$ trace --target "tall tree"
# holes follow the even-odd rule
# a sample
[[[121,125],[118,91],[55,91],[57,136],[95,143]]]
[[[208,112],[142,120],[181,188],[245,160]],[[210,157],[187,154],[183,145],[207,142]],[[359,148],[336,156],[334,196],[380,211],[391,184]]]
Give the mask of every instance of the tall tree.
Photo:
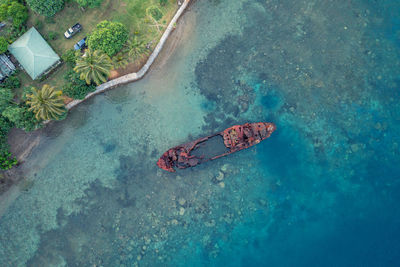
[[[93,82],[98,85],[102,83],[102,82],[106,82],[111,70],[112,70],[113,66],[112,62],[109,56],[99,50],[93,52],[91,49],[87,49],[84,55],[77,59],[74,69],[80,75],[80,79],[85,80],[88,85]]]
[[[128,38],[128,31],[125,25],[121,23],[117,22],[107,21],[105,20],[96,25],[96,29],[89,35],[88,40],[88,47],[93,50],[100,50],[104,52],[111,57],[121,50],[126,42]]]
[[[25,102],[31,107],[28,109],[34,112],[35,116],[38,120],[40,119],[44,120],[59,119],[66,111],[61,91],[57,91],[52,87],[46,84],[39,90],[33,87],[31,91],[33,93],[28,95],[27,94],[28,100]]]
[[[24,24],[27,20],[29,16],[27,7],[20,3],[16,2],[12,2],[8,9],[8,16],[12,18],[13,24],[14,25],[12,26],[19,27]]]
[[[19,27],[27,21],[29,15],[28,12],[28,8],[22,4],[17,1],[19,0],[1,0],[0,3],[0,20],[2,21],[6,20],[10,18],[12,19],[13,26],[18,28]]]

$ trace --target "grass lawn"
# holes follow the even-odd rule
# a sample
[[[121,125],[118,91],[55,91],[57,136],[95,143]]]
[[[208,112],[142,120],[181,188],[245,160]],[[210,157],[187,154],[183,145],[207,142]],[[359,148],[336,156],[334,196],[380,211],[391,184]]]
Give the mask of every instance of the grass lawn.
[[[82,9],[74,2],[67,3],[62,11],[56,14],[53,18],[49,19],[31,12],[30,17],[27,23],[27,28],[34,26],[49,43],[60,57],[67,49],[72,49],[74,44],[89,34],[100,21],[107,20],[122,22],[128,28],[131,36],[136,36],[147,43],[152,41],[152,48],[154,48],[162,34],[178,7],[175,0],[169,0],[165,6],[160,6],[160,0],[104,0],[100,7]],[[69,68],[67,64],[63,64],[55,71],[48,76],[46,80],[42,81],[33,81],[24,71],[20,71],[19,76],[22,86],[34,86],[39,88],[44,84],[49,84],[60,89],[64,82],[63,78],[64,74]],[[71,39],[66,39],[63,34],[66,30],[78,21],[83,27],[82,31],[73,36]],[[50,32],[56,33],[56,39],[50,41],[48,37]]]

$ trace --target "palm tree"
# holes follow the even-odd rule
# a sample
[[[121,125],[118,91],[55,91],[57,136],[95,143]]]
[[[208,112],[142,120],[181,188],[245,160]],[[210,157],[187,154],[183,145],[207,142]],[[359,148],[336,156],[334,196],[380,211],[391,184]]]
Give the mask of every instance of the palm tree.
[[[35,89],[37,88],[32,88],[31,93],[27,95],[28,100],[25,102],[31,107],[28,109],[34,112],[36,119],[41,120],[39,119],[45,120],[56,119],[60,118],[62,114],[66,111],[61,91],[57,91],[52,87],[46,84],[44,84],[41,90]]]
[[[130,39],[129,39],[126,44],[126,52],[128,52],[129,57],[130,57],[134,60],[138,59],[142,57],[147,54],[148,54],[149,50],[147,49],[146,45],[143,40],[139,40],[135,37]]]
[[[124,55],[119,53],[120,54],[115,55],[112,59],[113,65],[115,69],[123,68],[124,67],[129,63],[125,56]]]
[[[113,66],[112,62],[109,56],[99,50],[92,51],[91,49],[87,49],[84,55],[77,59],[74,69],[80,75],[80,79],[85,80],[88,85],[93,82],[98,85],[102,83],[102,82],[106,82],[111,70],[112,70]]]

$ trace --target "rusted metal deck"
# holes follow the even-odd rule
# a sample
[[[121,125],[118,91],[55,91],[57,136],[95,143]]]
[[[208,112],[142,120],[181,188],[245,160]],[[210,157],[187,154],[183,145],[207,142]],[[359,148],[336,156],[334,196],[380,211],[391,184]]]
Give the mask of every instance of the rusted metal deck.
[[[270,136],[272,132],[276,130],[275,124],[271,123],[260,122],[258,123],[248,123],[241,125],[236,125],[226,129],[222,132],[195,140],[191,142],[174,147],[165,152],[160,158],[157,163],[160,168],[170,172],[175,172],[175,167],[182,169],[195,166],[202,163],[222,157],[257,144]],[[224,147],[222,149],[221,147],[223,143]]]

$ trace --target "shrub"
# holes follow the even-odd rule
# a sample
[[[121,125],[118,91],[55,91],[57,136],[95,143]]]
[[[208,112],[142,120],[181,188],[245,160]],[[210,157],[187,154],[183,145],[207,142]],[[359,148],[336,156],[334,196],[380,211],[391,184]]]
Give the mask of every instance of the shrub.
[[[16,27],[11,27],[7,29],[7,37],[6,37],[9,43],[11,43],[13,42],[23,34],[27,31],[26,26],[22,26],[18,28]]]
[[[7,19],[8,19],[8,4],[4,3],[0,5],[0,20],[3,21]]]
[[[64,62],[66,62],[69,66],[74,67],[76,63],[76,61],[78,57],[76,51],[72,50],[74,49],[70,49],[65,52],[64,53],[61,57],[62,58]]]
[[[4,118],[0,116],[0,143],[2,143],[2,140],[7,137],[8,132],[11,128],[12,127],[11,123]],[[1,147],[0,145],[0,149],[1,151]]]
[[[95,30],[91,33],[88,39],[88,44],[89,48],[93,51],[100,50],[104,52],[111,57],[112,56],[121,50],[124,44],[128,38],[128,31],[126,27],[122,23],[116,22],[106,21],[102,21],[97,25]]]
[[[15,157],[12,157],[11,153],[7,150],[6,151],[5,149],[0,151],[0,168],[4,170],[7,170],[11,168],[18,163]]]
[[[41,20],[37,19],[36,19],[34,23],[35,28],[40,31],[43,27],[43,22]]]
[[[167,4],[168,0],[159,0],[159,2],[161,6],[165,6]]]
[[[32,131],[41,127],[41,122],[37,119],[36,118],[34,113],[30,110],[29,111],[29,107],[24,103],[20,108],[22,109],[22,122],[21,122],[23,126],[22,128],[27,132]]]
[[[10,122],[0,116],[0,168],[3,169],[10,169],[13,165],[17,164],[17,162],[15,158],[13,158],[8,150],[9,149],[7,141],[7,136],[9,129],[10,131],[11,126]]]
[[[163,15],[160,9],[156,6],[151,6],[149,7],[148,7],[146,11],[147,15],[152,17],[153,18],[157,21],[161,19]]]
[[[5,88],[15,89],[20,88],[21,84],[21,83],[18,77],[14,74],[15,75],[10,76],[4,81],[0,85],[0,87]]]
[[[35,129],[39,126],[39,122],[35,117],[33,112],[29,110],[27,106],[23,105],[22,106],[12,105],[13,106],[8,106],[2,113],[3,117],[8,119],[14,126],[18,128],[23,129],[26,131],[31,131]]]
[[[67,83],[63,88],[63,93],[68,96],[75,99],[84,99],[85,96],[90,92],[92,92],[96,90],[96,86],[92,85],[93,84],[87,85],[85,81],[80,79],[80,75],[71,69],[70,71],[65,74],[64,79],[65,79]]]
[[[5,118],[6,118],[18,128],[23,128],[21,124],[19,123],[22,121],[23,117],[23,110],[16,105],[10,105],[2,112],[2,116]]]
[[[0,54],[5,53],[7,51],[8,47],[8,43],[6,39],[6,37],[5,39],[2,35],[0,38]]]
[[[11,90],[12,89],[6,88],[0,88],[0,112],[1,112],[9,106],[12,102],[14,96]]]
[[[49,40],[53,40],[57,39],[57,33],[52,31],[51,30],[48,34],[48,38]]]
[[[21,100],[25,102],[26,101],[29,99],[28,96],[30,94],[32,94],[32,88],[34,87],[30,86],[26,86],[23,88],[23,92],[21,96]]]
[[[88,7],[90,8],[99,7],[103,1],[104,0],[75,0],[75,2],[77,2],[80,7]]]
[[[35,12],[45,16],[48,17],[54,16],[58,11],[62,10],[62,9],[64,5],[64,0],[26,0],[27,3],[31,8]]]

